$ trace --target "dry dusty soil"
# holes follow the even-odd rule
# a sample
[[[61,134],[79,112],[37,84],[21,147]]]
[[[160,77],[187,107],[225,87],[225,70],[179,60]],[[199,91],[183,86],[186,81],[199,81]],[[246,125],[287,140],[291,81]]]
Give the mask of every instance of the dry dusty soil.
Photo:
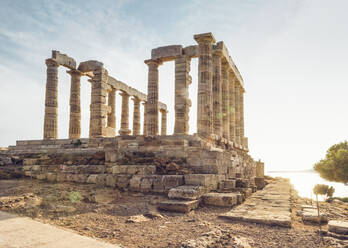
[[[218,218],[219,215],[230,210],[229,208],[202,207],[188,214],[176,214],[165,212],[157,212],[156,203],[161,200],[163,196],[120,191],[116,189],[106,188],[88,184],[60,183],[54,183],[44,182],[32,179],[16,179],[12,180],[0,180],[0,210],[34,218],[39,221],[74,230],[77,233],[127,247],[185,247],[182,243],[202,237],[214,240],[209,247],[261,247],[299,247],[303,248],[326,247],[336,247],[336,243],[320,237],[316,232],[317,226],[302,223],[301,219],[295,213],[304,200],[298,198],[294,200],[293,209],[293,225],[292,229],[277,227],[272,227],[259,224],[253,224],[230,222]],[[338,208],[328,215],[334,217],[339,212],[340,218],[348,219],[348,207],[337,205],[333,209]],[[235,238],[243,242],[238,244]],[[210,235],[204,234],[211,231]],[[330,207],[326,207],[329,213]],[[219,235],[215,234],[218,229]]]

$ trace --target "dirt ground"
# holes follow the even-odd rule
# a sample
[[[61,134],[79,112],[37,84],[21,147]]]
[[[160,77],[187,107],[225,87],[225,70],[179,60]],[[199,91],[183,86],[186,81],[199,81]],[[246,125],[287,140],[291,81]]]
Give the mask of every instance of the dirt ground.
[[[188,214],[176,214],[165,212],[157,212],[156,203],[165,197],[158,195],[152,195],[130,192],[121,192],[117,189],[103,188],[88,184],[60,183],[52,183],[29,179],[17,179],[15,180],[0,180],[0,210],[15,213],[33,218],[39,221],[74,230],[79,234],[103,240],[107,242],[121,245],[125,247],[181,247],[182,242],[199,238],[203,234],[218,228],[223,231],[223,236],[218,238],[212,247],[241,247],[232,242],[233,238],[237,237],[249,243],[250,247],[336,247],[335,242],[327,239],[323,239],[316,233],[318,226],[302,223],[301,219],[295,215],[301,204],[305,203],[304,199],[295,198],[293,206],[293,225],[292,229],[277,227],[270,227],[265,225],[230,222],[218,218],[219,214],[229,211],[229,208],[202,207]],[[331,218],[348,219],[348,206],[337,203],[325,207]],[[138,216],[130,219],[129,216]]]

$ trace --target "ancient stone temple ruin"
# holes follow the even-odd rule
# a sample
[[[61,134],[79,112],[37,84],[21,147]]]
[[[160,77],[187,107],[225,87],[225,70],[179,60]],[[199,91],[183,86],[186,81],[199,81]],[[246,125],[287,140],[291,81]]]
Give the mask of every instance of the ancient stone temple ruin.
[[[256,190],[264,187],[263,170],[263,163],[254,161],[248,154],[248,141],[244,133],[244,91],[243,80],[223,41],[216,42],[211,33],[193,35],[197,44],[185,47],[178,45],[159,47],[152,50],[150,59],[145,60],[148,70],[147,95],[112,77],[102,63],[97,61],[83,61],[77,66],[75,60],[57,51],[52,51],[52,57],[46,60],[47,74],[43,140],[17,141],[16,146],[11,146],[0,154],[11,158],[15,163],[16,173],[30,177],[52,181],[69,181],[81,183],[92,183],[134,191],[168,194],[169,200],[159,203],[158,208],[185,212],[197,207],[200,203],[220,205],[239,203]],[[167,134],[166,126],[168,110],[166,104],[159,102],[159,66],[166,61],[175,61],[175,117],[174,134]],[[70,101],[69,139],[58,139],[57,102],[58,66],[66,66],[71,77]],[[89,138],[80,138],[81,132],[80,81],[82,76],[87,76],[91,85],[91,94]],[[189,121],[191,102],[188,92],[192,79],[190,75],[190,61],[198,57],[197,133],[189,135]],[[115,97],[118,90],[122,98],[121,128],[116,133]],[[129,124],[129,101],[131,97],[134,102],[132,131]],[[142,129],[140,123],[140,107],[144,108],[144,120]],[[223,203],[216,199],[220,193],[225,197]],[[161,117],[161,127],[158,126]]]

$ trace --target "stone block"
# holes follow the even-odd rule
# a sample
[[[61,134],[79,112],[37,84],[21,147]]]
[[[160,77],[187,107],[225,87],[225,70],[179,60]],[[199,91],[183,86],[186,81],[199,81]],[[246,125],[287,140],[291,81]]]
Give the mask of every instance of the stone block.
[[[117,183],[117,176],[113,175],[107,175],[106,178],[106,186],[112,187],[116,187]]]
[[[319,221],[318,214],[316,209],[310,209],[303,211],[302,216],[302,221],[307,222],[311,222],[318,223]],[[328,222],[327,215],[323,213],[320,213],[320,222],[322,223],[326,223]]]
[[[229,180],[225,180],[221,182],[223,190],[224,189],[234,189],[236,186],[236,180],[231,180],[231,179]]]
[[[233,193],[216,193],[213,192],[205,194],[202,197],[203,203],[206,205],[222,207],[231,207],[235,205],[237,205],[238,201],[237,200],[237,194]]]
[[[52,53],[52,59],[54,59],[58,64],[66,67],[70,69],[76,69],[76,61],[72,58],[66,55],[67,54],[62,54],[58,51],[53,50]]]
[[[50,173],[46,173],[46,180],[52,182],[56,181],[56,176],[57,178],[56,174],[49,172]]]
[[[113,150],[106,150],[105,153],[105,161],[108,162],[112,162],[110,163],[116,162],[117,158],[117,152]]]
[[[165,200],[167,201],[163,201],[158,204],[158,208],[162,210],[178,212],[187,213],[191,211],[192,210],[197,208],[199,204],[199,201],[197,200],[188,201],[182,200]]]
[[[184,176],[185,180],[185,184],[190,185],[197,185],[209,187],[211,189],[217,189],[218,183],[218,181],[216,175],[212,174],[188,174]]]
[[[39,165],[33,165],[31,169],[34,171],[40,171],[41,170],[41,166]]]
[[[258,190],[263,189],[265,186],[265,181],[263,177],[255,177],[254,180],[256,186]]]
[[[58,181],[56,182],[63,182],[67,179],[66,178],[64,173],[58,173],[57,176],[56,180]]]
[[[81,183],[85,183],[87,180],[88,175],[84,174],[74,174],[73,177],[73,182]]]
[[[97,178],[98,174],[92,174],[94,175],[89,175],[86,182],[88,183],[95,184],[97,183]]]
[[[170,189],[184,184],[184,176],[180,175],[166,175],[162,176],[162,181],[164,188],[165,191],[168,191]]]
[[[117,166],[113,166],[112,169],[112,173],[115,174],[126,174],[127,172],[127,165],[115,165]]]
[[[45,180],[46,178],[46,174],[38,174],[37,173],[36,178],[40,180]]]
[[[143,192],[150,192],[152,190],[153,184],[153,178],[144,177],[141,181],[140,186],[140,191]]]
[[[329,231],[334,233],[348,235],[348,223],[347,221],[335,220],[330,220],[328,223],[328,229]]]
[[[127,175],[118,175],[117,177],[116,186],[120,188],[128,188],[128,187],[130,183],[131,176]]]
[[[23,161],[23,165],[34,165],[38,163],[38,159],[24,159]]]
[[[171,45],[169,46],[159,47],[155,49],[152,49],[151,54],[151,59],[160,59],[163,61],[169,61],[175,59],[176,56],[181,55],[182,55],[182,46],[180,45]]]
[[[23,171],[28,171],[32,169],[32,166],[27,165],[22,167]]]
[[[140,184],[142,180],[143,176],[139,175],[134,175],[130,180],[130,190],[138,192],[139,190],[140,192]]]
[[[30,177],[32,177],[32,171],[24,171],[24,175]]]
[[[206,188],[203,186],[197,186],[183,185],[173,188],[171,188],[168,193],[168,197],[171,199],[176,199],[191,200],[195,200],[199,198],[200,196],[201,195],[206,192]]]

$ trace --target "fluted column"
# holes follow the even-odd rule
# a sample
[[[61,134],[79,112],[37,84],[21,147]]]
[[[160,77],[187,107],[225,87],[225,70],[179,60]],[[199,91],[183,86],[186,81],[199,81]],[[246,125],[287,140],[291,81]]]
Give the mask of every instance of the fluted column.
[[[120,93],[120,94],[122,97],[122,104],[121,123],[121,129],[119,130],[119,134],[122,135],[128,135],[132,132],[131,131],[129,128],[129,98],[130,96],[125,92]]]
[[[148,66],[149,70],[148,75],[148,89],[147,100],[146,117],[147,135],[158,135],[158,111],[159,113],[158,104],[158,67],[161,63],[160,61],[156,60],[146,60],[145,62]]]
[[[241,113],[240,100],[240,96],[241,92],[239,83],[236,78],[234,81],[235,93],[235,132],[235,142],[239,147],[241,144],[241,126],[240,128],[241,120]]]
[[[80,94],[80,82],[81,74],[79,71],[75,70],[71,70],[67,72],[71,75],[70,101],[70,110],[69,131],[69,139],[79,139],[81,135],[81,115]]]
[[[161,135],[167,135],[167,110],[163,109],[160,110],[161,114]]]
[[[236,94],[235,81],[235,77],[231,69],[229,67],[228,72],[229,79],[228,77],[229,91],[229,123],[230,137],[230,141],[236,142]]]
[[[116,110],[116,89],[112,88],[111,91],[108,92],[108,105],[109,111],[107,117],[107,127],[113,131],[108,131],[113,133],[109,133],[110,136],[115,136],[116,134],[116,114],[115,116]]]
[[[244,147],[245,132],[244,134],[244,90],[241,85],[240,88],[240,131],[241,143]]]
[[[58,64],[55,60],[51,59],[46,59],[47,71],[46,86],[45,105],[44,128],[44,139],[57,139],[58,135],[58,122],[57,118],[58,112],[58,70]]]
[[[89,134],[90,138],[102,137],[106,137],[106,120],[107,116],[106,99],[106,94],[107,94],[106,90],[108,87],[107,83],[108,75],[107,70],[101,67],[93,71],[94,76],[92,80],[88,80],[92,83],[91,95],[90,116],[90,127]]]
[[[225,61],[224,63],[222,63],[221,73],[222,81],[222,89],[221,87],[222,95],[222,134],[225,139],[229,140],[230,138],[230,121],[229,102],[229,88],[228,65]]]
[[[193,36],[198,44],[199,55],[198,78],[198,85],[197,108],[197,130],[198,134],[204,137],[210,137],[213,132],[213,115],[212,92],[213,66],[212,63],[212,51],[213,43],[215,43],[215,39],[211,33],[207,33]]]
[[[222,88],[221,81],[221,60],[222,52],[219,50],[213,52],[212,62],[213,64],[213,79],[212,83],[213,95],[213,118],[214,134],[218,135],[218,136],[222,137],[222,117],[223,119],[222,112],[222,97],[221,86]]]
[[[133,135],[139,135],[140,133],[140,99],[136,97],[135,97],[132,99],[134,103],[133,120]]]
[[[174,134],[188,134],[189,130],[189,111],[191,106],[191,102],[189,98],[189,86],[193,80],[189,74],[190,70],[190,64],[191,58],[184,55],[180,55],[175,58],[175,117]]]
[[[147,117],[146,119],[147,107],[147,103],[145,102],[143,102],[144,110],[143,126],[143,135],[145,135],[146,137],[147,133],[147,128],[146,121]]]

